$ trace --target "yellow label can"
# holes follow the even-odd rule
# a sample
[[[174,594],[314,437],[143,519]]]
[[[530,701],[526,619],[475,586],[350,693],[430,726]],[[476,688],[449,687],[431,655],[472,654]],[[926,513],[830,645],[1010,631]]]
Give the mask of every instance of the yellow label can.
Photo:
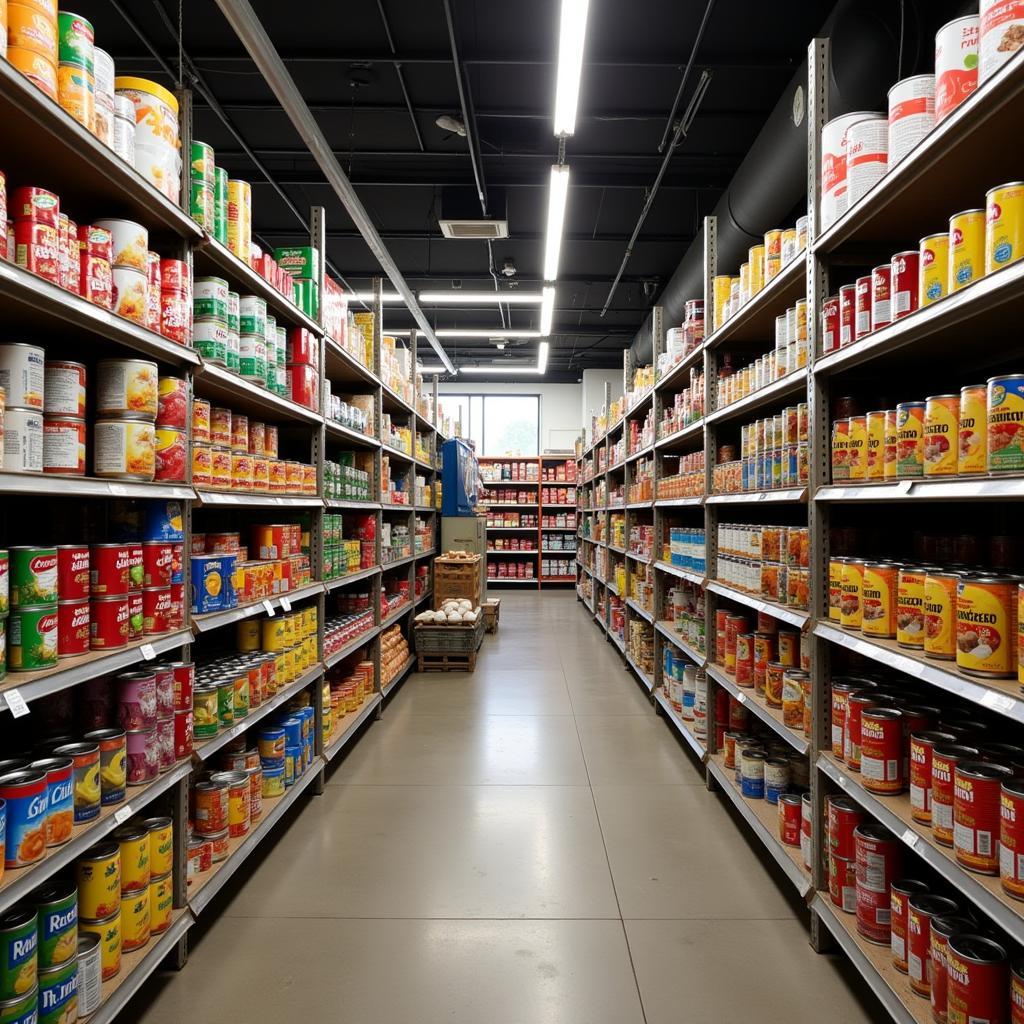
[[[924,614],[925,626],[924,653],[928,657],[944,660],[952,660],[956,653],[955,628],[956,608],[956,591],[959,575],[955,573],[936,571],[929,571],[925,577],[924,594]]]
[[[831,451],[831,466],[833,482],[842,482],[850,479],[849,452],[849,419],[842,419],[834,422],[832,428]]]
[[[877,481],[883,479],[884,472],[885,428],[886,411],[871,411],[866,414],[867,450],[866,473],[865,479]]]
[[[842,570],[845,559],[839,558],[831,558],[829,562],[828,615],[830,621],[839,622],[841,617],[840,612],[842,588]]]
[[[763,288],[765,281],[765,247],[762,243],[750,247],[748,251],[749,267],[749,288],[751,296],[755,295]]]
[[[959,395],[947,395],[931,396],[926,399],[923,430],[924,436],[924,477],[950,476],[957,474],[958,458],[959,411]]]
[[[1014,182],[995,187],[986,194],[985,257],[985,274],[990,273],[1021,258],[1024,253],[1024,182]]]
[[[866,563],[863,572],[862,597],[863,610],[862,615],[862,631],[864,635],[881,638],[893,638],[896,634],[896,603],[899,567],[892,563]]]
[[[287,628],[285,620],[279,616],[262,620],[262,647],[264,651],[275,652],[286,646],[287,642]]]
[[[848,454],[849,480],[861,481],[867,478],[867,439],[866,416],[862,415],[849,417],[847,442],[848,446]]]
[[[949,261],[948,292],[952,293],[963,288],[983,276],[985,261],[985,210],[974,209],[960,212],[950,218],[949,241]]]
[[[924,402],[906,402],[898,404],[896,417],[897,427],[897,453],[896,476],[901,479],[921,478],[924,474]]]
[[[949,268],[949,245],[950,237],[948,232],[926,236],[919,241],[919,306],[924,307],[937,301],[948,293]]]
[[[969,475],[985,473],[987,468],[987,400],[986,385],[970,385],[961,389],[959,406],[957,475]]]
[[[123,892],[145,888],[149,885],[151,871],[149,858],[150,846],[149,833],[143,828],[132,824],[120,827],[112,834],[119,847],[121,870],[121,887]]]
[[[923,649],[925,633],[924,598],[926,575],[924,570],[911,567],[904,567],[899,570],[897,588],[896,639],[900,647],[919,650]]]
[[[1013,678],[1017,669],[1016,638],[1018,633],[1017,612],[1019,582],[1017,577],[977,576],[960,578],[957,584],[956,599],[956,662],[959,669],[967,673],[998,678]]]
[[[727,275],[720,275],[713,278],[713,292],[714,310],[713,329],[719,328],[724,321],[724,311],[729,302],[732,278]]]
[[[173,898],[173,881],[170,873],[151,880],[149,887],[149,903],[150,931],[151,935],[162,933],[169,928],[172,920]]]
[[[148,943],[150,936],[150,912],[149,889],[148,885],[145,889],[122,893],[121,904],[121,924],[122,952],[129,952],[143,947]]]
[[[865,560],[849,558],[843,561],[842,566],[840,605],[840,624],[844,629],[860,630],[863,622],[863,589]]]
[[[104,982],[117,976],[121,968],[122,939],[121,932],[121,913],[119,908],[115,913],[101,920],[89,920],[80,917],[78,923],[79,933],[85,935],[93,934],[99,937],[101,959],[101,977]]]
[[[883,469],[883,478],[887,480],[895,480],[898,476],[898,411],[894,409],[885,411],[884,434]]]

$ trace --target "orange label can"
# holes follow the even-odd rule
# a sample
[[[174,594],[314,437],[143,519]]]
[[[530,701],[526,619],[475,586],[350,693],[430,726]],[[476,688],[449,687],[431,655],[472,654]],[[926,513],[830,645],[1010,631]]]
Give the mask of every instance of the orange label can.
[[[959,395],[928,396],[925,407],[923,430],[924,437],[923,460],[924,476],[928,477],[956,475],[958,465]]]
[[[924,605],[926,576],[925,571],[905,566],[899,570],[897,597],[896,635],[898,645],[905,648],[921,650],[924,644],[926,630]]]
[[[850,479],[849,452],[849,419],[842,419],[834,422],[832,426],[831,451],[831,458],[832,478],[833,482],[842,482]]]
[[[986,385],[972,385],[961,388],[959,407],[957,475],[972,475],[985,473],[987,468],[987,392]]]
[[[846,629],[861,630],[863,618],[863,581],[865,560],[850,558],[845,560],[842,565],[840,616],[840,625]]]
[[[894,409],[885,411],[883,451],[883,480],[895,480],[898,476],[898,411]]]
[[[885,427],[886,411],[871,411],[866,414],[867,455],[865,479],[875,481],[882,480],[884,475],[885,434]]]
[[[849,480],[862,481],[867,478],[868,441],[867,436],[866,417],[862,415],[850,416],[848,421],[847,438],[848,452],[847,457]]]
[[[829,560],[828,615],[830,621],[837,622],[841,620],[842,573],[844,559],[833,558]]]
[[[882,638],[891,638],[896,636],[896,604],[899,568],[894,563],[871,563],[864,564],[862,590],[862,599],[863,607],[861,628],[864,635]]]
[[[924,652],[927,657],[951,661],[956,655],[955,625],[957,600],[956,591],[959,575],[951,572],[931,571],[925,576],[924,595],[924,611],[925,625]]]
[[[998,678],[1011,678],[1015,675],[1017,624],[1018,581],[1016,577],[975,576],[960,578],[957,583],[956,600],[956,662],[959,669],[969,674]]]
[[[973,209],[958,213],[950,218],[948,292],[951,294],[963,288],[983,276],[985,261],[985,211],[981,209]]]

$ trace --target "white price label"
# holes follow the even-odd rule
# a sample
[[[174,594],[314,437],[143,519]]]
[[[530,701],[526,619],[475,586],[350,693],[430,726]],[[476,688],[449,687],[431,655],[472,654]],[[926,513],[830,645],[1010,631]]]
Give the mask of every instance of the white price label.
[[[844,790],[847,786],[847,779],[842,773],[838,773],[837,778],[838,783]]]
[[[261,605],[257,604],[244,610],[244,617],[250,617],[259,613],[261,609]]]
[[[744,693],[741,692],[737,694],[737,699],[740,704],[746,704],[747,698]]]
[[[760,502],[768,500],[769,496],[766,492],[762,492],[758,494],[757,499]]]
[[[130,804],[126,804],[117,810],[114,815],[114,820],[117,825],[121,824],[129,818],[130,818],[133,812]]]
[[[124,485],[116,483],[110,483],[108,486],[111,494],[118,496],[122,496],[127,495],[128,491]]]
[[[915,849],[920,839],[917,833],[908,827],[902,834],[901,838],[904,843],[912,849]]]
[[[281,606],[286,612],[290,612],[292,607],[289,598],[285,596],[281,596],[280,601]]]
[[[148,643],[142,645],[139,649],[143,659],[147,661],[152,660],[156,657],[156,651],[152,644]]]
[[[982,698],[981,703],[987,707],[1002,712],[1007,712],[1015,706],[1016,702],[1012,697],[1000,694],[994,691],[987,691]]]
[[[6,701],[11,713],[14,718],[19,718],[29,714],[29,708],[27,703],[23,697],[17,689],[10,689],[6,695]]]
[[[243,730],[243,726],[240,724],[233,727],[228,734],[228,739],[230,740],[236,738]]]
[[[268,598],[262,602],[264,608],[266,612],[269,617],[273,617],[275,615],[275,611],[274,607],[272,603]]]
[[[911,480],[906,480],[898,483],[896,490],[897,494],[905,495],[910,493],[915,482]]]

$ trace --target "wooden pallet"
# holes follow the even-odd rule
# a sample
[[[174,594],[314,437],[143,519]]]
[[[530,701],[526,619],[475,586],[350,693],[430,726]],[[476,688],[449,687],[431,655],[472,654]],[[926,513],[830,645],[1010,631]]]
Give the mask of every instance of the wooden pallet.
[[[485,629],[486,633],[495,633],[498,627],[500,610],[500,599],[492,599],[487,600],[482,607],[484,615]]]
[[[432,672],[475,671],[477,652],[468,653],[419,653],[418,658],[418,672]]]

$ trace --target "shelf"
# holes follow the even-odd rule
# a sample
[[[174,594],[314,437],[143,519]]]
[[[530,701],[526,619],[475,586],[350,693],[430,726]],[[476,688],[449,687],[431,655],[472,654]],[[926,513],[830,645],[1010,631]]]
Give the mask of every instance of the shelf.
[[[542,526],[538,528],[542,531],[553,532],[568,532],[575,533],[579,527],[575,526]],[[539,529],[535,527],[534,529]]]
[[[537,480],[516,481],[512,480],[482,480],[485,487],[536,487],[541,486],[541,482]]]
[[[812,902],[812,908],[878,999],[891,1019],[897,1024],[932,1024],[930,1001],[915,994],[910,987],[908,976],[894,968],[890,946],[870,944],[856,932],[856,914],[847,914],[832,905],[827,894],[816,893]]]
[[[413,654],[408,660],[399,670],[389,683],[382,687],[381,694],[382,699],[388,696],[396,686],[400,684],[408,673],[416,663],[416,658]]]
[[[433,593],[433,589],[429,589],[426,591],[415,600],[415,605],[418,606],[424,601],[431,597]]]
[[[693,583],[700,586],[704,586],[706,582],[706,578],[704,574],[699,573],[686,569],[672,565],[662,560],[658,560],[653,563],[656,570],[662,571]]]
[[[545,576],[541,577],[541,583],[572,583],[576,581],[575,575],[569,575],[567,576]]]
[[[414,560],[419,560],[425,558],[434,556],[437,550],[435,547],[428,550],[418,552],[414,554]]]
[[[87,680],[116,672],[138,663],[143,662],[192,642],[192,632],[186,629],[159,636],[145,637],[118,651],[93,651],[75,658],[61,659],[54,668],[30,672],[10,672],[0,683],[0,711],[8,707],[5,695],[16,688],[24,701],[29,702],[74,686]]]
[[[613,545],[602,542],[597,542],[606,547],[610,550],[620,555],[625,556],[627,550],[623,547],[617,547]]]
[[[629,551],[625,552],[627,558],[644,565],[649,565],[653,564],[653,558],[649,555],[643,555]]]
[[[195,876],[188,894],[188,905],[196,916],[200,915],[214,897],[314,780],[320,777],[324,762],[318,755],[306,770],[281,797],[263,798],[263,815],[247,836],[229,839],[229,851],[226,859],[212,866],[211,870]]]
[[[734,771],[724,768],[724,754],[709,754],[707,761],[708,772],[716,781],[724,794],[728,797],[801,896],[806,898],[812,892],[812,882],[802,863],[802,855],[799,847],[790,847],[783,845],[777,836],[778,828],[778,808],[764,799],[749,800],[744,797],[734,780]]]
[[[557,504],[544,502],[540,502],[540,508],[555,508],[575,511],[576,507],[574,504]]]
[[[562,549],[541,549],[541,554],[545,556],[563,556],[567,558],[574,559],[577,553],[575,549],[570,550]]]
[[[807,367],[803,367],[755,391],[743,398],[714,411],[707,415],[705,421],[708,425],[738,418],[747,417],[751,413],[764,407],[780,403],[792,397],[806,394],[808,379]]]
[[[339,499],[326,499],[324,503],[328,509],[337,509],[357,511],[375,511],[381,509],[381,503],[372,501],[349,500]]]
[[[196,742],[193,757],[198,761],[205,761],[214,753],[222,748],[238,736],[246,732],[324,674],[324,665],[318,663],[257,707],[250,710],[246,717],[234,723],[231,728],[225,730],[210,738]]]
[[[347,642],[339,649],[324,657],[324,668],[328,670],[356,651],[370,643],[379,633],[381,627],[374,625]]]
[[[487,555],[536,555],[540,553],[538,549],[521,550],[487,549]]]
[[[172,923],[166,931],[150,940],[146,946],[138,950],[122,953],[120,972],[114,977],[102,983],[101,1002],[95,1013],[89,1018],[91,1024],[110,1024],[121,1012],[146,981],[165,961],[195,922],[192,914],[188,909],[180,908],[172,910]]]
[[[516,585],[528,584],[536,586],[540,580],[536,577],[528,578],[487,577],[487,582],[488,586],[495,585],[515,584]]]
[[[268,312],[274,315],[279,325],[304,327],[319,337],[323,332],[319,325],[246,263],[207,233],[193,252],[196,276],[212,275],[223,276],[242,294],[250,294],[266,300]]]
[[[966,870],[956,863],[952,848],[945,848],[933,842],[930,829],[912,821],[909,794],[890,797],[878,797],[866,792],[861,783],[859,774],[852,774],[828,752],[818,754],[817,767],[833,782],[886,827],[918,856],[943,877],[961,895],[972,902],[985,916],[994,922],[1018,944],[1024,941],[1024,904],[1003,892],[998,875],[982,875]]]
[[[380,566],[372,567],[329,580],[324,582],[325,591],[329,592],[352,583],[377,575],[382,571]]]
[[[324,421],[319,414],[256,385],[221,366],[203,361],[195,376],[195,392],[200,396],[221,402],[233,409],[257,418],[266,417],[276,422],[298,421],[318,425]]]
[[[634,417],[638,413],[644,410],[650,403],[653,395],[654,389],[653,385],[642,392],[625,412],[624,417],[627,420]]]
[[[96,335],[164,364],[184,367],[200,365],[200,358],[194,349],[177,343],[74,294],[6,260],[0,260],[0,297],[3,301],[5,333],[26,340],[36,340],[55,355],[79,356],[85,351],[96,351]],[[0,60],[0,83],[10,66]]]
[[[25,897],[50,877],[74,861],[92,846],[144,807],[186,778],[192,769],[191,762],[187,758],[146,786],[127,786],[125,800],[118,804],[103,807],[99,816],[91,822],[73,826],[71,840],[61,846],[48,848],[44,859],[23,868],[7,868],[0,883],[0,913]]]
[[[612,632],[610,628],[608,630],[608,634],[612,642],[618,649],[621,653],[625,654],[625,643],[624,639],[620,639],[616,633]]]
[[[198,633],[207,632],[258,614],[267,614],[267,603],[276,611],[282,609],[288,611],[283,602],[290,604],[322,593],[324,589],[322,582],[315,582],[299,588],[290,593],[248,603],[231,609],[192,616],[193,631]]]
[[[653,696],[658,705],[664,710],[666,720],[691,748],[703,764],[707,757],[707,748],[696,736],[682,717],[672,706],[665,694],[663,688],[659,687],[654,689]]]
[[[354,430],[332,420],[325,418],[325,428],[329,440],[343,440],[359,447],[374,449],[381,447],[381,442],[376,438]]]
[[[702,418],[693,423],[655,442],[654,449],[661,451],[671,450],[683,446],[685,442],[697,437],[703,437],[704,419]]]
[[[894,168],[889,171],[870,191],[813,242],[814,252],[829,253],[850,242],[888,242],[897,237],[909,242],[942,228],[942,220],[936,221],[936,197],[941,197],[942,210],[948,215],[979,205],[989,187],[1019,178],[1019,155],[1013,145],[1007,145],[1006,128],[1024,120],[1024,62],[1018,53],[943,120]]]
[[[703,506],[706,500],[704,495],[678,498],[663,498],[655,499],[654,504],[655,508],[682,508],[699,507]]]
[[[382,501],[379,507],[385,512],[404,512],[409,513],[415,510],[413,505],[406,503],[401,503]]]
[[[195,497],[193,489],[185,484],[136,482],[108,480],[88,477],[69,477],[50,474],[34,473],[0,472],[0,494],[27,495],[36,497],[101,498],[134,498],[156,500],[187,500]]]
[[[60,195],[61,203],[79,224],[87,224],[99,217],[128,217],[146,224],[157,234],[169,233],[194,242],[202,237],[201,229],[182,208],[174,204],[130,166],[18,72],[10,63],[0,61],[0,120],[3,124],[9,191],[18,184],[40,181]]]
[[[787,503],[793,504],[797,503],[804,504],[807,500],[808,489],[803,487],[773,490],[741,492],[733,494],[714,494],[707,496],[706,505],[731,504],[751,504],[770,503],[774,504]]]
[[[625,659],[627,663],[644,685],[648,692],[653,692],[653,680],[633,659],[629,654],[625,654]]]
[[[955,662],[926,658],[923,653],[899,647],[896,641],[864,637],[858,632],[847,631],[824,621],[817,621],[813,634],[869,659],[911,676],[971,703],[980,705],[1019,723],[1024,723],[1024,699],[1017,679],[985,679],[960,673],[955,667]]]
[[[681,379],[690,367],[703,360],[704,344],[702,343],[676,363],[672,365],[662,378],[655,383],[655,391],[671,391],[674,384],[679,388],[686,388],[689,384],[689,378]]]
[[[800,754],[807,755],[810,746],[809,741],[784,723],[782,710],[770,707],[753,688],[741,688],[717,665],[707,664],[706,669],[707,675],[735,698],[766,726],[784,740]]]
[[[764,342],[773,347],[775,334],[775,318],[783,313],[799,299],[806,296],[806,252],[800,252],[772,279],[717,330],[705,339],[706,349],[713,349],[727,342],[744,342],[751,341]]]
[[[414,511],[423,512],[428,514],[432,514],[438,511],[435,507],[428,505],[414,505],[410,506]]]
[[[416,555],[408,555],[397,559],[381,563],[381,568],[382,572],[387,572],[394,569],[408,564],[415,560]]]
[[[655,447],[653,442],[628,455],[624,462],[627,464],[640,459],[651,454]]]
[[[1017,262],[983,277],[962,289],[891,324],[846,347],[823,356],[814,363],[815,376],[838,375],[869,362],[876,371],[880,365],[901,370],[920,365],[919,360],[926,358],[939,366],[947,357],[955,362],[968,356],[964,349],[965,334],[972,340],[969,360],[974,367],[980,367],[982,378],[988,366],[998,366],[1012,354],[1005,341],[1016,329],[1024,312],[1024,263]]]
[[[379,629],[381,633],[387,628],[399,621],[403,617],[414,609],[414,604],[411,600],[405,602],[381,620]]]
[[[325,375],[331,382],[355,382],[375,388],[380,385],[372,370],[360,362],[333,339],[327,336],[324,340],[325,360]]]
[[[520,532],[537,532],[540,528],[536,526],[522,526],[508,527],[504,526],[500,527],[496,526],[486,526],[487,531]],[[546,529],[555,529],[553,528],[543,528]]]
[[[627,607],[633,612],[649,623],[653,625],[655,620],[652,614],[644,609],[636,602],[631,598],[627,598],[625,602]]]
[[[630,510],[652,510],[654,506],[653,498],[645,501],[631,502],[625,504],[624,508]]]
[[[380,444],[383,453],[387,455],[393,460],[397,460],[411,465],[415,462],[413,455],[406,451],[393,447],[385,442],[381,441]]]
[[[993,478],[977,477],[954,479],[923,479],[876,483],[835,484],[822,487],[815,492],[814,500],[820,502],[839,502],[862,503],[876,501],[941,501],[1018,500],[1024,498],[1024,477],[1005,477]]]
[[[809,612],[794,609],[758,598],[715,581],[708,581],[706,585],[707,589],[729,599],[768,614],[775,618],[799,627],[805,625],[810,619]]]
[[[196,491],[196,498],[200,506],[208,507],[219,506],[262,508],[266,507],[293,508],[321,508],[325,505],[322,498],[309,495],[287,495],[246,493],[230,491],[221,491],[200,489]]]
[[[411,416],[415,416],[415,411],[412,406],[407,403],[393,390],[381,380],[380,384],[382,395],[382,410],[392,414],[397,413]]]
[[[346,714],[339,725],[343,728],[340,734],[325,748],[323,756],[326,763],[328,763],[343,750],[359,728],[376,708],[381,704],[382,698],[380,694],[375,693],[369,698],[365,700],[361,708],[356,712]]]
[[[699,667],[703,667],[707,661],[706,656],[690,646],[673,628],[667,620],[657,620],[655,624],[655,630],[675,646]]]

